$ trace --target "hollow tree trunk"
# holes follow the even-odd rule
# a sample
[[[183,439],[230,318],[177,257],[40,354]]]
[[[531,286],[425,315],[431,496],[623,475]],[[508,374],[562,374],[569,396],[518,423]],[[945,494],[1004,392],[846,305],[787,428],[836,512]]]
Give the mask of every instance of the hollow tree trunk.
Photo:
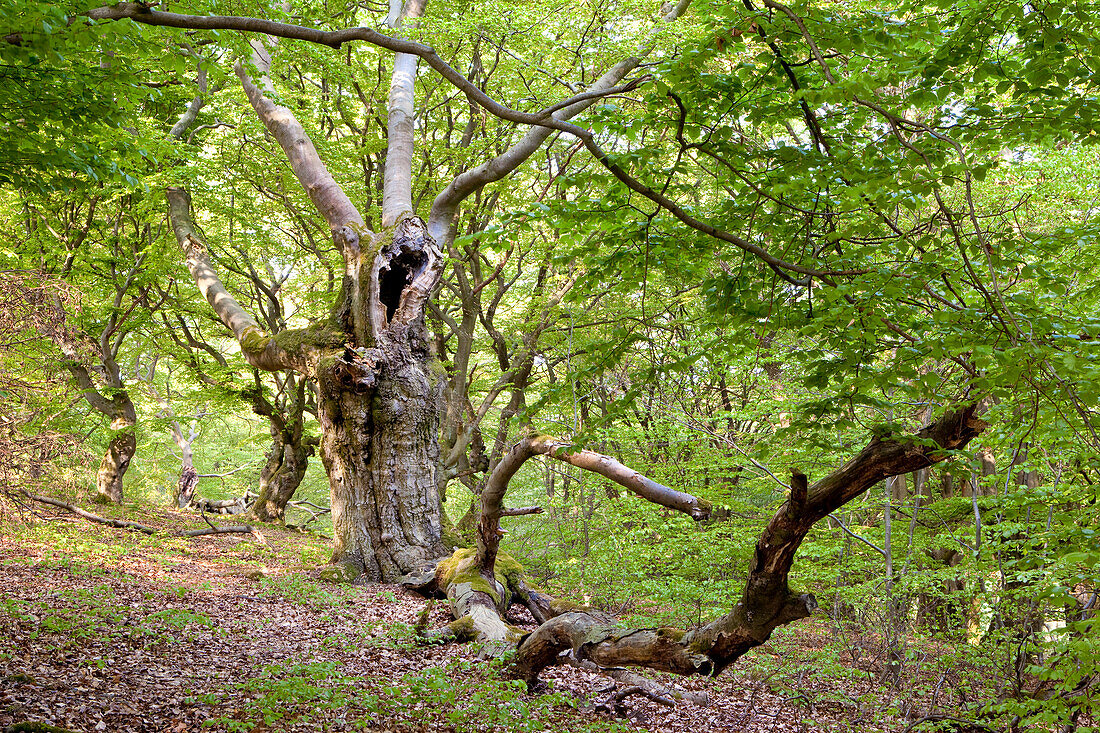
[[[330,369],[319,370],[319,418],[322,434],[320,452],[330,480],[335,543],[334,560],[360,569],[369,579],[393,582],[405,574],[429,564],[447,554],[441,540],[441,504],[435,479],[439,456],[438,435],[442,381],[426,352],[417,355],[407,342],[389,341],[371,349],[347,350]]]
[[[304,478],[308,465],[308,458],[314,452],[313,443],[301,438],[297,442],[282,435],[276,435],[267,457],[267,461],[261,472],[259,483],[259,495],[252,510],[261,521],[276,521],[281,522],[285,520],[285,508]]]

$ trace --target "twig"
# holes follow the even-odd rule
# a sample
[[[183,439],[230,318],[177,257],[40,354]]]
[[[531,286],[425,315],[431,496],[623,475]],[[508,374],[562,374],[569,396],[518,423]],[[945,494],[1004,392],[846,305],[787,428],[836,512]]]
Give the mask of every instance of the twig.
[[[244,464],[227,472],[221,473],[215,473],[205,474],[201,473],[197,474],[197,478],[223,478],[229,476],[246,469],[253,468],[258,464],[252,463],[254,464]]]
[[[867,539],[851,531],[838,516],[833,513],[827,516],[837,523],[838,527],[845,533],[851,537],[863,543],[885,557],[887,553],[885,549],[874,544]]]
[[[310,514],[310,517],[298,526],[303,527],[325,515],[331,513],[331,508],[320,506],[307,500],[288,501],[287,506],[300,509]]]

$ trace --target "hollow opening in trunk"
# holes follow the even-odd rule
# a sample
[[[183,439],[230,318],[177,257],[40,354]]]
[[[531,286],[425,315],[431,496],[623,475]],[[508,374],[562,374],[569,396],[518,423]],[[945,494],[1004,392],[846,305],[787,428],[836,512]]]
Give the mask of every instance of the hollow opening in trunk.
[[[390,261],[379,270],[379,299],[385,305],[387,321],[392,319],[400,303],[401,296],[405,288],[424,269],[427,259],[424,252],[402,248]]]

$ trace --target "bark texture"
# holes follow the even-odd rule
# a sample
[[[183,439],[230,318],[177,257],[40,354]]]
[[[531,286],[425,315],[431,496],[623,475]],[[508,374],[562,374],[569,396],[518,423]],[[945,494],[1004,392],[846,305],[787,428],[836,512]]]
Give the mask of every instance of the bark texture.
[[[431,367],[426,351],[412,349],[409,341],[392,340],[361,352],[349,349],[318,372],[319,397],[318,416],[322,428],[321,455],[330,480],[335,543],[333,561],[349,564],[365,573],[369,579],[390,582],[447,554],[442,542],[441,506],[435,479],[438,456],[437,432],[439,421],[440,380]]]
[[[110,418],[112,435],[106,452],[97,471],[95,482],[96,492],[95,501],[102,503],[121,503],[123,499],[123,479],[136,452],[137,442],[134,430],[137,420],[136,409],[127,391],[121,390],[114,393],[109,399],[92,392],[85,392],[85,399]]]
[[[285,152],[294,173],[328,224],[344,261],[344,281],[329,321],[269,336],[225,289],[206,255],[204,243],[192,224],[189,197],[183,189],[168,189],[169,208],[174,230],[196,284],[225,325],[233,331],[249,364],[264,370],[294,369],[317,384],[321,456],[329,476],[335,541],[334,561],[373,580],[392,581],[447,554],[441,539],[441,507],[437,485],[440,378],[429,352],[424,317],[426,302],[442,273],[443,260],[423,221],[410,214],[376,234],[367,230],[362,217],[322,163],[310,139],[291,111],[272,102],[239,65],[235,70],[257,114]]]
[[[308,458],[313,454],[314,445],[304,440],[293,442],[286,442],[281,434],[274,437],[272,445],[268,452],[267,460],[260,474],[257,498],[252,510],[260,521],[285,522],[285,508],[304,478],[308,465]]]
[[[285,508],[304,478],[308,467],[308,460],[318,444],[318,438],[305,434],[304,419],[306,410],[307,382],[289,373],[279,384],[280,390],[274,404],[265,396],[262,384],[257,373],[255,386],[241,394],[251,400],[253,412],[268,418],[272,440],[266,461],[259,478],[258,495],[251,511],[261,521],[285,522]]]

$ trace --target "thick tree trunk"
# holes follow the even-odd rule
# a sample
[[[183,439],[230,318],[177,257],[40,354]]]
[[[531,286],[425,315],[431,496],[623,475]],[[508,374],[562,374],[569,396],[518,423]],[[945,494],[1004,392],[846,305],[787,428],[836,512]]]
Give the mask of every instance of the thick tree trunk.
[[[442,257],[421,220],[411,216],[375,235],[364,229],[361,217],[334,183],[289,111],[271,104],[238,68],[243,84],[262,118],[290,156],[291,166],[328,220],[345,261],[345,279],[329,321],[268,336],[225,289],[205,254],[206,247],[191,221],[189,196],[181,189],[167,190],[173,227],[195,281],[219,317],[236,335],[244,357],[253,367],[269,370],[295,369],[318,384],[318,417],[322,433],[321,453],[330,481],[335,543],[334,561],[346,565],[352,576],[362,572],[371,580],[393,581],[448,554],[441,540],[441,504],[436,483],[442,370],[434,369],[424,322],[424,307],[443,270]]]
[[[123,498],[123,478],[136,451],[136,438],[131,429],[124,429],[112,438],[107,451],[102,460],[96,476],[96,495],[95,500],[100,503],[121,503]]]
[[[441,376],[434,371],[427,354],[414,355],[407,342],[393,341],[373,349],[347,350],[330,369],[321,369],[318,378],[320,396],[318,414],[322,430],[321,455],[330,480],[335,543],[334,562],[346,563],[362,571],[369,579],[391,582],[448,554],[441,541],[441,505],[436,483],[439,454],[437,435],[440,420]]]
[[[253,511],[259,520],[281,522],[285,521],[285,508],[304,478],[308,465],[308,458],[313,452],[313,444],[303,438],[295,442],[280,434],[275,436],[259,480],[259,494],[253,507]]]
[[[135,407],[126,390],[121,390],[115,393],[106,406],[98,408],[112,418],[111,429],[114,433],[96,475],[96,492],[95,501],[102,503],[121,503],[123,498],[123,478],[136,452],[136,437],[134,433],[137,417]]]

